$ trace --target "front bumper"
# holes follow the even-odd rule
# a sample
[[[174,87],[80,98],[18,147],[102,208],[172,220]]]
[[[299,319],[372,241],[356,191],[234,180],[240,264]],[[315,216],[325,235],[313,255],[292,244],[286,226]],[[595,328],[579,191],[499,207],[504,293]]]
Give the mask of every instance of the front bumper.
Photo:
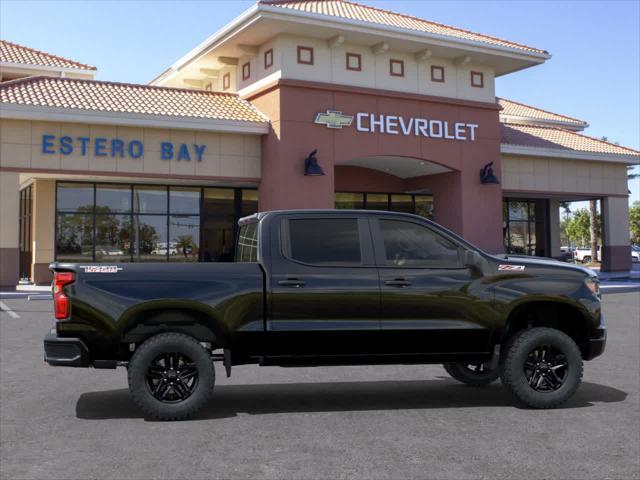
[[[88,348],[82,340],[77,338],[71,338],[59,337],[52,331],[44,338],[44,359],[49,365],[54,366],[88,367],[90,357]]]
[[[585,360],[590,360],[600,355],[604,352],[606,343],[607,333],[605,327],[600,327],[597,331],[597,335],[589,339],[587,347],[587,351],[585,353]]]

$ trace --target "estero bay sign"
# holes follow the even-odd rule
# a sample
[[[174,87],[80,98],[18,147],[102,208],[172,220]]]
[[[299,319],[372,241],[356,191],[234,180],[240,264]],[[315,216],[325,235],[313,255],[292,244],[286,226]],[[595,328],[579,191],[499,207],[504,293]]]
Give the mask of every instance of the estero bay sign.
[[[92,155],[96,157],[118,157],[123,158],[127,157],[135,159],[140,158],[144,155],[144,143],[139,140],[125,140],[118,138],[100,138],[61,136],[43,134],[41,145],[43,154],[56,154],[67,155],[78,154],[82,156]],[[192,159],[201,162],[206,148],[205,144],[175,144],[164,140],[160,145],[160,158],[164,160],[191,161]]]
[[[393,135],[416,136],[462,141],[475,141],[478,124],[462,122],[451,122],[443,120],[414,117],[406,117],[398,115],[377,114],[368,112],[359,112],[354,115],[344,114],[340,111],[328,109],[327,111],[318,113],[313,123],[325,125],[327,128],[338,129],[351,126],[355,116],[356,122],[356,128],[359,132],[374,133],[381,133]]]

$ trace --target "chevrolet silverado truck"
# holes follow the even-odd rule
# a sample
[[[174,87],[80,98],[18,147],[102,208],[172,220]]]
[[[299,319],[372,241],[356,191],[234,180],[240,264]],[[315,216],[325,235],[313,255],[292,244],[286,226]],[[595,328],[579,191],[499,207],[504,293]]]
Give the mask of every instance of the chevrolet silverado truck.
[[[488,255],[448,230],[424,218],[408,214],[354,210],[301,210],[259,213],[239,220],[235,263],[184,263],[52,264],[55,326],[44,340],[45,361],[52,366],[108,368],[126,367],[131,396],[147,417],[171,421],[191,417],[210,400],[214,390],[214,362],[221,362],[229,376],[233,365],[287,366],[414,364],[441,364],[454,379],[473,386],[484,386],[500,378],[519,404],[534,408],[554,408],[571,397],[581,382],[584,360],[590,360],[604,352],[606,335],[597,276],[587,269],[550,260]]]

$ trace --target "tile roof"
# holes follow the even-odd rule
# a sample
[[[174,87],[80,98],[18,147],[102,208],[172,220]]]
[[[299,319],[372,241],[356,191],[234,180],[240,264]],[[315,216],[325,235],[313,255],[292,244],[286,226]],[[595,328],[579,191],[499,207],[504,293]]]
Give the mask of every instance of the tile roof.
[[[617,145],[569,130],[555,127],[549,127],[515,124],[502,124],[502,144],[528,147],[567,150],[605,154],[625,155],[638,156],[640,152],[635,150]]]
[[[268,122],[267,118],[251,104],[234,94],[111,82],[39,76],[0,83],[0,103],[87,110],[105,112],[113,112],[198,118],[206,119],[254,122]]]
[[[88,70],[96,70],[96,67],[90,65],[84,64],[65,58],[3,40],[0,40],[0,62],[50,67],[79,69]]]
[[[323,15],[393,27],[467,40],[498,46],[511,48],[532,53],[546,54],[549,52],[532,47],[490,36],[461,29],[403,14],[389,11],[366,5],[359,4],[348,0],[260,0],[259,4],[266,5],[303,12]]]
[[[498,97],[496,99],[502,108],[501,115],[507,115],[527,118],[533,120],[561,122],[573,124],[578,127],[586,127],[588,122],[571,117],[551,112],[535,107]]]

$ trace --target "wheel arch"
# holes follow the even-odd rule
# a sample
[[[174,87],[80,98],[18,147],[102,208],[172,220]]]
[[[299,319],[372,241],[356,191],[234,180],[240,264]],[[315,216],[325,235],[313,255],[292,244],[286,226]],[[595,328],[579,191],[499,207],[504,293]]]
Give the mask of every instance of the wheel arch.
[[[155,303],[138,305],[126,313],[120,320],[122,326],[121,337],[123,343],[140,343],[151,337],[160,333],[169,332],[183,333],[192,337],[201,342],[209,342],[218,346],[225,346],[229,340],[229,334],[218,317],[207,305],[195,303],[180,303],[172,302],[166,305],[159,305]]]
[[[534,327],[547,327],[556,329],[565,333],[575,341],[584,356],[588,353],[590,331],[593,327],[589,316],[577,306],[567,302],[536,299],[517,304],[508,314],[500,340],[503,344],[517,332]]]

